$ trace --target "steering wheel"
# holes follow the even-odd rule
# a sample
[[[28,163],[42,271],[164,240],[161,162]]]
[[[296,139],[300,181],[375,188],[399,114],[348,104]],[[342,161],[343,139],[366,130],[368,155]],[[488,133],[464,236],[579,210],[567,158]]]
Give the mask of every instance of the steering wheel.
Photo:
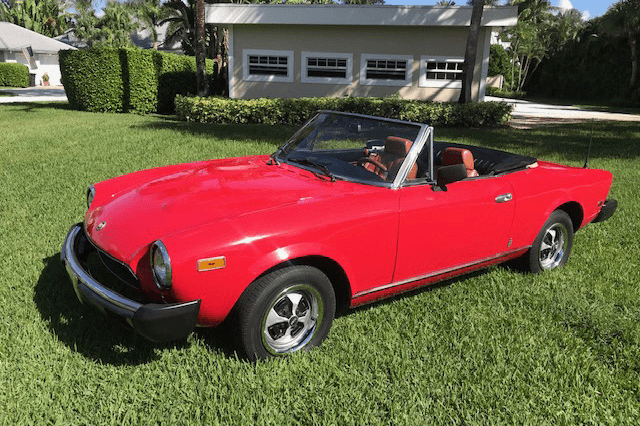
[[[358,166],[364,167],[365,162],[366,163],[370,163],[382,170],[383,172],[387,173],[388,170],[387,167],[377,160],[374,159],[369,157],[362,157],[357,162]]]

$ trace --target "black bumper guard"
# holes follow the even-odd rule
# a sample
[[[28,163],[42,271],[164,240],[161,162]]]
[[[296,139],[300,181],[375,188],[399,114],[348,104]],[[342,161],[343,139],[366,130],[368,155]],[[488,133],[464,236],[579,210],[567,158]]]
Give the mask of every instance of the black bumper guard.
[[[164,304],[143,304],[127,298],[103,285],[93,278],[83,265],[80,259],[85,253],[81,252],[90,244],[86,239],[82,223],[72,226],[63,244],[61,252],[61,258],[64,263],[78,299],[83,303],[88,303],[94,306],[104,313],[108,312],[124,319],[130,324],[137,333],[154,342],[161,342],[182,339],[192,332],[196,325],[200,306],[200,299],[184,303]]]

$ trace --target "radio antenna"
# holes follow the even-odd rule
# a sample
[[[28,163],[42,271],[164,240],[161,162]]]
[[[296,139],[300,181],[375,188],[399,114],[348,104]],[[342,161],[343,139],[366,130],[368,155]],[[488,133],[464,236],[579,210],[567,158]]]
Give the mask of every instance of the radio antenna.
[[[591,133],[590,138],[587,155],[586,154],[585,162],[583,166],[583,168],[588,168],[588,164],[590,153],[591,148],[592,144],[594,127],[594,119],[592,119],[591,122]]]

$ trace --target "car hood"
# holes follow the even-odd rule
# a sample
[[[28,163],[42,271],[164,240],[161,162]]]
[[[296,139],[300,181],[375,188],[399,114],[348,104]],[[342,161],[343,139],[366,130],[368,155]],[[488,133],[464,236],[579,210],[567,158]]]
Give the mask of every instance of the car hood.
[[[281,209],[292,204],[322,199],[339,193],[336,187],[346,182],[331,182],[299,168],[285,164],[278,165],[266,165],[267,156],[218,160],[168,167],[164,175],[159,168],[142,173],[133,183],[128,181],[128,188],[120,189],[117,178],[111,183],[107,181],[96,185],[96,192],[106,191],[110,193],[108,197],[102,196],[103,202],[89,209],[85,218],[85,228],[88,236],[100,247],[122,261],[131,262],[154,241],[173,234],[209,224],[260,212],[268,214],[275,209]]]

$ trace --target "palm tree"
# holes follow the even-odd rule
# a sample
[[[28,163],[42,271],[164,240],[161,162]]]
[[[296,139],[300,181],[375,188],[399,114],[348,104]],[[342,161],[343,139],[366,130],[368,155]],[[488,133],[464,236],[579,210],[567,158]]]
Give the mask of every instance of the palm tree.
[[[169,23],[165,40],[165,44],[172,44],[179,41],[185,54],[190,55],[194,55],[195,51],[195,0],[187,0],[187,4],[181,0],[170,0],[162,6],[167,9],[168,18],[163,19],[159,24]]]
[[[169,9],[162,6],[162,0],[141,0],[134,5],[136,10],[135,15],[141,21],[143,28],[149,31],[153,44],[153,49],[158,50],[159,45],[158,34],[158,28],[163,20],[169,17]]]
[[[107,6],[103,9],[104,15],[98,21],[96,27],[99,29],[96,42],[102,45],[117,47],[124,47],[132,45],[131,35],[138,27],[138,23],[132,19],[133,9],[130,5],[116,2],[118,1],[109,0]]]
[[[92,47],[94,41],[98,33],[97,27],[98,19],[95,13],[91,0],[75,0],[74,5],[75,12],[74,17],[73,30],[75,37],[87,43],[87,46]]]
[[[196,29],[195,46],[196,66],[197,68],[196,75],[197,96],[207,96],[209,90],[205,67],[206,62],[205,57],[205,19],[204,0],[197,0],[196,9],[196,20],[195,25]]]
[[[621,0],[611,6],[603,17],[603,24],[606,32],[614,36],[626,37],[631,50],[631,77],[629,87],[633,90],[637,85],[638,63],[637,40],[640,30],[640,2],[637,0]]]
[[[462,88],[458,103],[466,103],[472,100],[471,90],[474,74],[475,64],[480,28],[484,5],[484,0],[474,0],[473,6],[465,53],[464,69],[463,73]]]
[[[10,0],[0,0],[0,21],[10,22],[46,36],[53,37],[60,35],[68,28],[71,22],[71,14],[67,11],[69,4],[62,0],[24,0],[20,1]]]

